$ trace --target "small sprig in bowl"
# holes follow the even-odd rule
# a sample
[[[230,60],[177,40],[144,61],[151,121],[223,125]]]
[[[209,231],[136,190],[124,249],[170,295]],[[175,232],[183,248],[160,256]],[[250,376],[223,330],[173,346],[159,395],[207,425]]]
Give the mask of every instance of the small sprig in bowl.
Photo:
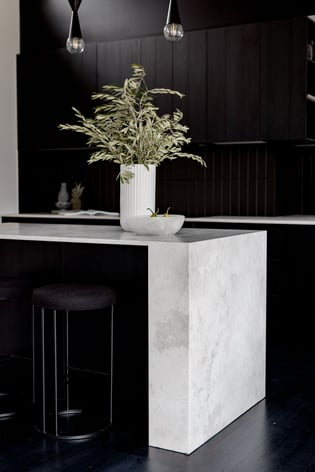
[[[150,215],[133,216],[128,218],[128,223],[131,231],[139,235],[155,235],[162,236],[173,235],[180,231],[183,225],[185,219],[184,215],[173,214],[169,214],[169,207],[164,214],[159,214],[159,208],[155,211],[148,209],[151,213]]]

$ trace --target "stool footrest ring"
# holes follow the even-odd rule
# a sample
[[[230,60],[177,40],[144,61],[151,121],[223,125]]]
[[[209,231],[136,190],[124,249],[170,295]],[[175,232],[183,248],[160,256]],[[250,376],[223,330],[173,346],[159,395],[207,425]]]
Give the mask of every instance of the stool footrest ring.
[[[47,414],[46,419],[46,429],[44,433],[48,436],[58,439],[69,440],[79,440],[88,439],[97,435],[109,429],[110,425],[106,427],[102,425],[101,427],[96,425],[98,418],[83,413],[81,409],[72,409],[68,410],[64,410],[58,411],[58,435],[55,434],[54,424],[54,413]],[[39,426],[41,422],[34,426],[36,430],[43,433],[42,428]]]

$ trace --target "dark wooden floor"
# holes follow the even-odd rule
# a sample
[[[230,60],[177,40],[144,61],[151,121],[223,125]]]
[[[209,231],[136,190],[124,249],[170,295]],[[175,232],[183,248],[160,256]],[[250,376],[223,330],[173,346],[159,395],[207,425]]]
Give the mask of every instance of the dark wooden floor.
[[[267,386],[267,398],[253,408],[215,437],[189,456],[147,447],[139,437],[130,433],[116,431],[87,441],[60,441],[44,438],[29,425],[28,414],[14,420],[0,422],[0,472],[56,472],[60,471],[73,472],[121,472],[125,471],[132,472],[315,472],[315,346],[278,346],[269,348]]]

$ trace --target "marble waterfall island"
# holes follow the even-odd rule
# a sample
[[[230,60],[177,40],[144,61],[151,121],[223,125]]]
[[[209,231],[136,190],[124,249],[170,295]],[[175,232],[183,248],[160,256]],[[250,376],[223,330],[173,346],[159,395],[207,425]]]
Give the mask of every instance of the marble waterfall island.
[[[147,247],[148,277],[148,315],[149,445],[189,454],[265,397],[266,311],[266,231],[219,230],[209,229],[183,229],[175,236],[140,236],[122,231],[116,226],[99,226],[12,223],[1,223],[0,228],[0,240],[39,241],[93,245],[114,245],[118,248],[128,244],[133,252],[138,245]]]

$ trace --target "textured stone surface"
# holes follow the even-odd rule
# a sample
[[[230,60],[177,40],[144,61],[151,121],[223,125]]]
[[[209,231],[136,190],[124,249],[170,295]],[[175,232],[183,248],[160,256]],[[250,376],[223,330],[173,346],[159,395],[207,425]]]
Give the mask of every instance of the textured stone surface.
[[[205,241],[188,245],[179,244],[175,247],[163,244],[150,248],[149,257],[149,316],[149,374],[149,437],[150,445],[186,453],[190,453],[259,401],[265,397],[265,346],[266,324],[266,244],[265,233],[255,233],[227,238]]]

